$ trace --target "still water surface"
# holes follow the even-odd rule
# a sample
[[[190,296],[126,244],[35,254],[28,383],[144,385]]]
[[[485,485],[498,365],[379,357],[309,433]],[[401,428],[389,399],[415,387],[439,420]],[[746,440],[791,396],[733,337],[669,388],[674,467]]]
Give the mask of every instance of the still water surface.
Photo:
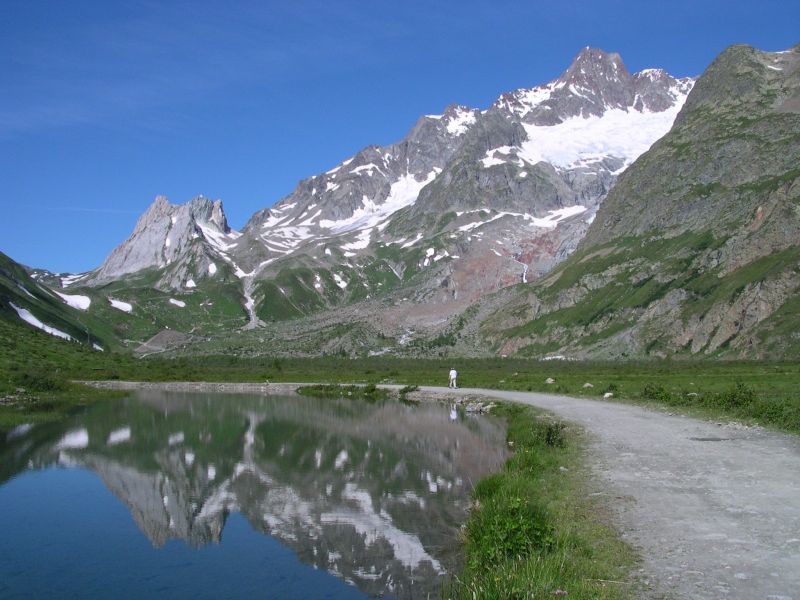
[[[398,403],[269,396],[141,391],[120,402],[101,403],[63,423],[18,429],[0,448],[0,598],[361,598],[371,596],[410,598],[438,597],[439,586],[460,566],[458,531],[465,518],[473,483],[503,465],[505,432],[501,422],[487,417],[451,417],[448,407],[437,404],[409,406]]]

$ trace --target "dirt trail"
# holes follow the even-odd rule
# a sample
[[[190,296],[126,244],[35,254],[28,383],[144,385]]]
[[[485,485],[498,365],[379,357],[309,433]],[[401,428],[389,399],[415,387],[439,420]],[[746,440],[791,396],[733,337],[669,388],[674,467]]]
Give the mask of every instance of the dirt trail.
[[[545,394],[461,388],[420,387],[423,392],[469,395],[476,394],[542,407],[582,426],[591,433],[591,464],[603,485],[601,489],[613,497],[611,504],[624,539],[641,550],[644,562],[643,578],[652,584],[654,598],[764,600],[800,600],[800,438],[733,424],[721,424],[662,413],[634,406]]]

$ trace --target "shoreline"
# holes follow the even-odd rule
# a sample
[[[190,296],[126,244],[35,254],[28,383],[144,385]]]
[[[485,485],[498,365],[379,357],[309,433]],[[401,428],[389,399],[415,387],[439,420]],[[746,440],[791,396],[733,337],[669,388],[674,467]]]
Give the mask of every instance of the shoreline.
[[[252,382],[248,383],[210,382],[144,382],[111,380],[95,381],[75,380],[76,383],[99,389],[129,391],[140,390],[187,391],[204,391],[229,393],[235,392],[277,394],[295,393],[299,387],[311,384],[301,383],[258,383]]]
[[[121,391],[152,390],[184,392],[249,393],[274,394],[297,394],[299,388],[318,384],[311,382],[295,382],[265,383],[247,382],[243,383],[221,382],[153,382],[106,380],[75,380],[74,383],[88,386],[96,389]],[[498,398],[492,396],[491,390],[466,394],[458,390],[437,390],[421,388],[408,394],[407,399],[416,402],[424,402],[453,403],[461,405],[475,405],[474,409],[468,412],[489,412],[485,410]],[[378,387],[385,389],[396,396],[403,387],[397,384],[379,384]]]

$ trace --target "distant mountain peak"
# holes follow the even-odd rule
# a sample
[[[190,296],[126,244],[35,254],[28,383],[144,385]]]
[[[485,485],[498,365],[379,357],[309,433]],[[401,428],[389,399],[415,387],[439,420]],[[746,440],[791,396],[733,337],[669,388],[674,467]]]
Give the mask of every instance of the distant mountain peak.
[[[584,47],[560,77],[545,84],[530,88],[524,88],[501,95],[492,108],[502,112],[511,113],[526,124],[541,126],[554,126],[574,117],[600,117],[610,110],[649,112],[663,112],[674,106],[690,91],[694,80],[689,78],[677,80],[662,69],[647,69],[639,73],[631,74],[618,53]]]
[[[221,200],[211,200],[199,195],[183,205],[172,205],[165,196],[159,194],[138,221],[131,236],[113,251],[103,264],[88,277],[87,282],[100,283],[118,278],[123,275],[151,268],[178,267],[190,256],[204,268],[212,256],[229,247],[238,236],[238,232],[232,231],[228,225]],[[167,280],[163,282],[164,287],[180,288],[185,285],[187,278],[182,268],[173,269]]]
[[[575,58],[570,66],[558,80],[567,85],[578,85],[593,88],[612,82],[622,83],[629,79],[630,75],[622,60],[621,56],[617,53],[608,53],[600,49],[584,47]]]

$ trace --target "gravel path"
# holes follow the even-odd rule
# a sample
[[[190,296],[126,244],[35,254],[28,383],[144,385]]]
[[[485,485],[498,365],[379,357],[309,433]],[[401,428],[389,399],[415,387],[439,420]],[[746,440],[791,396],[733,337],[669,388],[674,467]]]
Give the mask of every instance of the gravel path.
[[[628,405],[546,394],[462,388],[420,387],[421,391],[440,394],[482,395],[544,408],[580,425],[591,433],[592,464],[606,491],[614,497],[612,507],[623,538],[640,550],[644,560],[643,578],[650,581],[656,598],[771,600],[800,600],[800,438],[743,426],[702,421]]]

